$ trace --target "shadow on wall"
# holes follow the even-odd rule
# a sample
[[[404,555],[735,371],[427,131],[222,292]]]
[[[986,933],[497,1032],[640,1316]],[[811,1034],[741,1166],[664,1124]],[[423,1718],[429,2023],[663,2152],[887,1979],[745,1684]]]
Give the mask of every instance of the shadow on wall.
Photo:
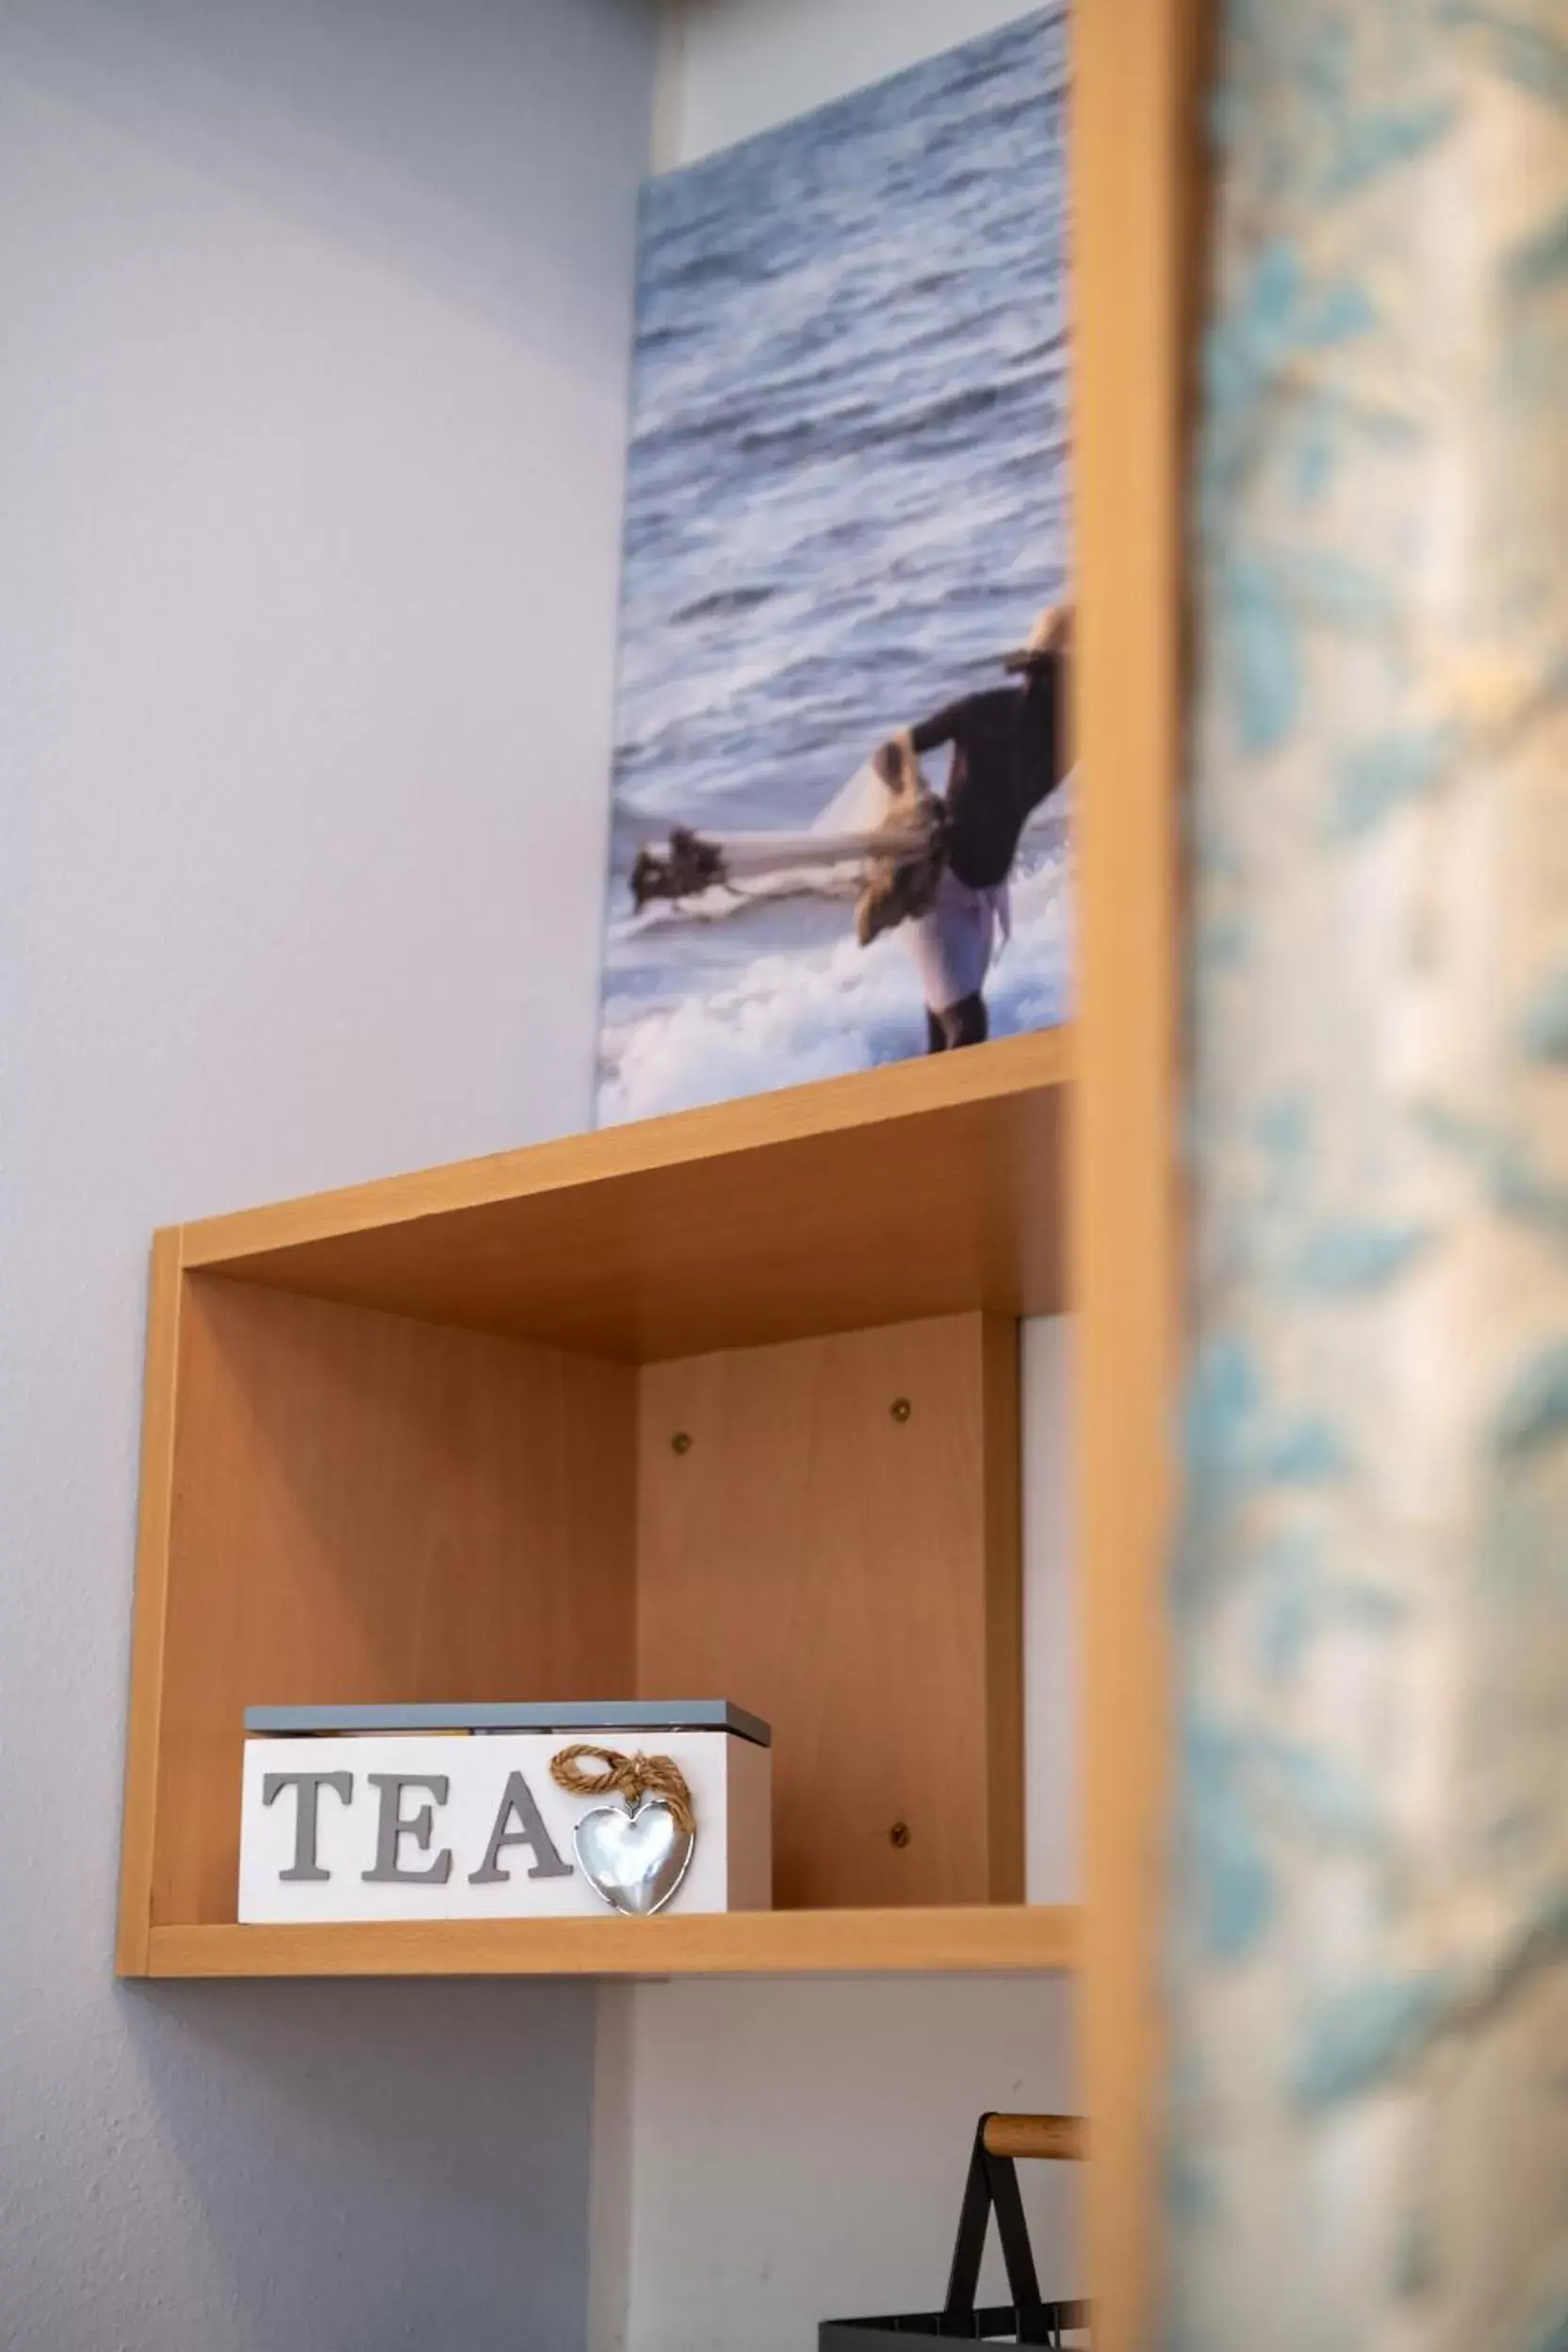
[[[159,2306],[174,2306],[183,2344],[199,2311],[213,2347],[356,2352],[570,2348],[582,2343],[589,2173],[589,2103],[582,2092],[592,2055],[595,1996],[591,1987],[469,1984],[439,1986],[373,1983],[126,1986],[120,1997],[143,2100],[137,2162],[161,2166],[160,2254],[179,2275],[160,2280],[143,2254],[135,2308],[115,2313],[114,2343],[157,2344]],[[509,2269],[516,2281],[514,2312],[498,2309],[497,2277]],[[168,2229],[176,2209],[188,2226]]]
[[[573,256],[632,238],[625,184],[643,168],[640,155],[592,175],[580,171],[581,122],[598,112],[611,124],[637,119],[647,83],[643,44],[606,36],[605,16],[654,15],[632,0],[597,0],[595,7],[548,7],[544,28],[531,5],[466,8],[459,41],[444,10],[407,0],[8,0],[0,21],[0,69],[53,100],[91,109],[123,135],[219,177],[409,277],[424,268],[431,290],[514,332],[524,324],[536,355],[564,361],[584,343],[597,358],[607,331],[625,339],[624,286],[613,273],[580,270]],[[547,42],[551,104],[512,122],[493,93],[510,81],[527,95],[531,43]]]

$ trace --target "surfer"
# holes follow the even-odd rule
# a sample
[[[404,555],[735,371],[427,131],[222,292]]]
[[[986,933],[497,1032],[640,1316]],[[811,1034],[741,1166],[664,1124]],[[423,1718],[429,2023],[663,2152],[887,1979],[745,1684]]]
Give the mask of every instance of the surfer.
[[[678,824],[663,841],[640,846],[629,874],[633,906],[639,914],[654,900],[701,906],[716,914],[787,891],[855,895],[855,932],[862,947],[894,926],[906,925],[925,1004],[927,1050],[934,1053],[984,1041],[989,1029],[984,988],[997,947],[1009,935],[1009,880],[1025,825],[1069,775],[1073,607],[1067,603],[1041,612],[1023,647],[1003,664],[1021,683],[971,693],[884,742],[814,825],[800,833],[755,832],[717,837]],[[921,769],[921,756],[944,744],[953,747],[945,793],[933,792]]]
[[[894,855],[874,858],[856,908],[856,934],[863,946],[884,930],[906,922],[926,1006],[928,1053],[982,1042],[989,1030],[983,988],[998,941],[1009,931],[1008,884],[1021,835],[1031,814],[1067,776],[1073,607],[1064,604],[1041,612],[1023,648],[1004,662],[1022,684],[974,692],[884,743],[874,762],[892,795],[886,824],[890,830],[914,808],[933,800],[919,775],[919,758],[946,743],[952,746],[949,782],[937,808],[933,854],[914,864]]]

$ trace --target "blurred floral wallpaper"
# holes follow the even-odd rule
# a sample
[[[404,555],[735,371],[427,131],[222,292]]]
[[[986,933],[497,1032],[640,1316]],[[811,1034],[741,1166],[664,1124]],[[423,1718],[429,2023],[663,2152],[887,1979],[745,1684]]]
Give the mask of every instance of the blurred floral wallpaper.
[[[1184,1749],[1172,1954],[1169,2344],[1185,2352],[1568,2352],[1568,0],[1232,0],[1212,103],[1217,206],[1198,498],[1200,664],[1194,755],[1189,1116],[1197,1230],[1184,1534],[1174,1575]]]

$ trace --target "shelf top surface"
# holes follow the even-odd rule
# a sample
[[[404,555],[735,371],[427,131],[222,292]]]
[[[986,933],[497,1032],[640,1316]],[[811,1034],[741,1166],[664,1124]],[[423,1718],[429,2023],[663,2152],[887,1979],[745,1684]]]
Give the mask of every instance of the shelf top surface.
[[[615,1919],[265,1926],[229,1924],[154,1928],[146,1972],[155,1976],[577,1975],[594,1977],[756,1976],[1071,1971],[1081,1963],[1081,1915],[1072,1907],[975,1905],[883,1910],[760,1911]]]
[[[177,1231],[182,1267],[349,1303],[508,1333],[638,1362],[982,1308],[1017,1315],[1057,1311],[1065,1304],[1061,1210],[1065,1102],[1071,1077],[1072,1030],[1061,1027],[968,1050],[188,1224]]]

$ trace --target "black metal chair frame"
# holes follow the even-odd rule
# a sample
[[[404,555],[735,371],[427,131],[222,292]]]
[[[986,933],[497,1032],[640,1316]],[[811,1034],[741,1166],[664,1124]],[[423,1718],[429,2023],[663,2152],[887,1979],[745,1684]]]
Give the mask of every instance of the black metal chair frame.
[[[985,2144],[988,2112],[977,2125],[963,2197],[944,2307],[939,2312],[824,2322],[819,2329],[819,2352],[869,2352],[889,2335],[899,2337],[910,2352],[962,2342],[1010,2342],[1018,2345],[1061,2347],[1065,2331],[1087,2327],[1089,2307],[1079,2301],[1042,2302],[1014,2159],[990,2155]],[[990,2218],[994,2212],[1012,2302],[1004,2307],[976,2308],[980,2271]]]

